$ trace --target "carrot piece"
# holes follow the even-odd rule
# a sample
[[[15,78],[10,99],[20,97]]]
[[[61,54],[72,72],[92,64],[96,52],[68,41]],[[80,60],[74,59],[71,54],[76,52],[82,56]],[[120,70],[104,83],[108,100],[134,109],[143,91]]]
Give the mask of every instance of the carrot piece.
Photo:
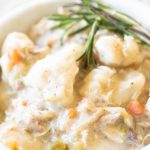
[[[128,107],[128,112],[132,114],[133,115],[142,115],[144,112],[144,106],[138,101],[134,101],[130,103]]]
[[[76,118],[77,114],[77,112],[76,108],[71,108],[69,111],[69,118],[72,119]]]
[[[10,145],[11,150],[18,150],[18,146],[16,142],[11,142]]]
[[[12,54],[9,55],[9,60],[10,58],[8,65],[8,71],[10,71],[13,67],[14,66],[22,61],[23,59],[19,52],[16,50],[15,49],[12,53]]]

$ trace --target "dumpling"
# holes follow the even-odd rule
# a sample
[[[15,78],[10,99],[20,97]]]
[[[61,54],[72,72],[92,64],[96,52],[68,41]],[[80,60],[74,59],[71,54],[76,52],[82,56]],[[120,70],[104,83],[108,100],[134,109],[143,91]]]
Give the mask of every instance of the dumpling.
[[[113,105],[121,106],[128,103],[131,100],[137,100],[140,95],[141,94],[145,84],[145,78],[143,74],[139,72],[135,71],[128,71],[127,73],[123,71],[118,71],[118,72],[113,69],[108,68],[110,67],[101,66],[96,69],[92,70],[87,76],[83,82],[83,86],[81,87],[80,92],[81,96],[84,97],[91,99],[98,102],[98,104],[103,105]]]
[[[101,103],[105,103],[104,99],[106,99],[107,95],[107,93],[106,93],[108,89],[109,85],[110,82],[112,77],[116,72],[115,70],[105,66],[101,66],[91,71],[85,78],[83,82],[83,86],[81,87],[80,92],[81,96],[86,97],[90,98],[88,99],[99,100],[100,102]]]
[[[50,101],[60,101],[58,102],[67,101],[71,101],[73,97],[74,94],[73,89],[74,84],[76,75],[77,75],[79,68],[78,69],[78,64],[76,61],[76,59],[82,51],[81,47],[74,43],[71,44],[71,43],[65,46],[57,52],[53,54],[49,55],[43,59],[34,64],[33,66],[30,70],[25,79],[25,85],[37,89],[41,92],[44,98]]]
[[[140,51],[138,45],[133,37],[127,36],[126,35],[123,42],[119,37],[115,36],[112,36],[108,35],[110,36],[105,36],[101,37],[97,40],[96,45],[95,44],[98,54],[99,60],[103,63],[107,65],[114,66],[128,66],[133,64],[137,64],[141,62],[142,58],[141,52]]]
[[[2,55],[0,61],[1,66],[2,70],[2,76],[3,80],[9,84],[13,89],[17,89],[21,87],[22,83],[21,83],[22,78],[27,72],[31,65],[37,60],[42,58],[47,54],[48,50],[46,47],[40,48],[36,47],[32,41],[28,38],[28,36],[22,33],[19,33],[16,32],[9,34],[5,41],[3,46],[2,49]]]
[[[123,62],[124,67],[125,66],[128,66],[134,64],[132,65],[137,64],[138,64],[142,61],[142,57],[143,57],[141,52],[140,51],[139,47],[137,43],[133,37],[129,36],[125,36],[124,38],[123,51],[122,49],[124,58]]]
[[[123,57],[122,51],[123,47],[123,43],[121,39],[115,36],[103,36],[105,37],[101,37],[97,40],[96,44],[96,47],[100,61],[102,61],[104,64],[109,65],[120,65],[122,63]]]
[[[0,62],[2,70],[2,77],[5,82],[9,82],[7,83],[14,88],[15,85],[17,81],[16,80],[25,74],[27,70],[27,65],[25,64],[25,60],[27,53],[32,52],[34,48],[34,44],[33,43],[26,35],[22,33],[18,33],[14,32],[14,33],[9,34],[5,41],[3,46],[2,49],[2,56],[0,60]]]
[[[32,51],[34,47],[34,45],[32,41],[28,38],[28,36],[22,33],[16,32],[12,32],[14,33],[10,33],[7,37],[3,45],[2,50],[2,55],[8,53],[10,53],[16,49],[17,50],[24,51],[22,52],[27,51]]]
[[[109,98],[109,103],[113,105],[120,105],[127,104],[129,101],[134,100],[138,100],[138,98],[142,92],[143,89],[145,84],[145,78],[143,74],[136,71],[130,71],[126,73],[124,72],[120,74],[118,74],[118,76],[122,76],[117,83],[113,82],[112,83],[112,87],[115,87],[112,90],[112,92]]]

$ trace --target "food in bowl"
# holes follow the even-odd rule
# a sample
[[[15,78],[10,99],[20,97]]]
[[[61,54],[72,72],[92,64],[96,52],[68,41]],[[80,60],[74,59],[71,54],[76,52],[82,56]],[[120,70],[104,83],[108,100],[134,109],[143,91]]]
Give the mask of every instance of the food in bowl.
[[[1,103],[3,104],[0,131],[0,148],[8,150],[105,150],[138,150],[150,143],[150,104],[149,93],[150,79],[149,75],[150,65],[150,37],[149,32],[137,22],[128,16],[98,2],[85,0],[80,3],[75,3],[59,8],[57,13],[44,18],[31,28],[29,34],[14,32],[9,34],[5,40],[2,47],[2,53],[0,61],[2,73],[1,72],[0,95]]]

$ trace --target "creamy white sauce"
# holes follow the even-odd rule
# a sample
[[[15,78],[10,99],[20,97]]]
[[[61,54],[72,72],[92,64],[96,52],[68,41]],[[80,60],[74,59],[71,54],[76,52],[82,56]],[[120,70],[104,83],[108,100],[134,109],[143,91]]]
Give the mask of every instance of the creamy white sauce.
[[[149,103],[148,99],[150,84],[149,78],[150,62],[150,53],[147,48],[140,46],[134,38],[130,37],[121,38],[114,34],[104,33],[98,35],[95,43],[96,53],[100,63],[97,67],[90,70],[84,70],[76,60],[82,53],[85,45],[85,39],[88,35],[88,32],[82,33],[72,38],[67,38],[63,46],[60,45],[60,37],[63,30],[57,31],[52,31],[48,28],[54,23],[43,18],[39,23],[34,26],[29,37],[22,33],[11,33],[4,43],[0,63],[2,70],[2,83],[0,83],[0,99],[1,105],[0,110],[0,114],[5,114],[3,122],[0,126],[0,148],[7,147],[12,150],[49,150],[54,143],[60,140],[62,145],[66,143],[71,150],[124,150],[139,150],[142,146],[142,142],[145,136],[150,134],[149,126],[145,125],[143,131],[143,126],[139,124],[139,114],[133,114],[133,112],[129,112],[128,106],[133,102],[138,101],[146,111],[138,112],[132,108],[135,113],[141,113],[141,121],[150,123],[149,108]]]

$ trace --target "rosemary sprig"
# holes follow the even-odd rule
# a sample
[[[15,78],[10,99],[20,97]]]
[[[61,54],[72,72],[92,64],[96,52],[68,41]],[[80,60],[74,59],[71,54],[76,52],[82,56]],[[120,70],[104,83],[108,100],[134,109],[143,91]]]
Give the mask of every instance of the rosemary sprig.
[[[84,31],[91,26],[88,25],[88,24],[84,26],[70,33],[69,32],[69,36],[72,36],[79,33]]]
[[[95,66],[95,62],[93,53],[94,49],[94,39],[96,32],[100,29],[104,29],[118,33],[122,36],[127,35],[133,36],[135,38],[139,40],[141,44],[144,44],[150,46],[150,34],[148,30],[147,30],[135,20],[127,15],[123,13],[117,11],[108,6],[94,0],[83,0],[79,3],[70,4],[66,6],[64,6],[66,10],[67,8],[69,12],[67,15],[56,14],[49,16],[49,20],[53,20],[58,22],[58,25],[55,26],[51,29],[56,29],[61,28],[65,29],[65,32],[67,36],[73,36],[87,30],[87,29],[91,29],[82,54],[77,60],[78,61],[84,58],[85,66],[87,67],[91,66]],[[87,23],[85,24],[87,25],[79,27],[79,29],[74,30],[74,26],[83,20]]]
[[[97,18],[92,26],[92,28],[87,41],[86,44],[85,48],[82,55],[77,59],[77,61],[81,60],[83,57],[87,57],[85,59],[85,67],[87,67],[91,65],[91,63],[94,67],[95,65],[95,61],[93,55],[93,51],[94,37],[96,32],[98,28],[98,21]]]

